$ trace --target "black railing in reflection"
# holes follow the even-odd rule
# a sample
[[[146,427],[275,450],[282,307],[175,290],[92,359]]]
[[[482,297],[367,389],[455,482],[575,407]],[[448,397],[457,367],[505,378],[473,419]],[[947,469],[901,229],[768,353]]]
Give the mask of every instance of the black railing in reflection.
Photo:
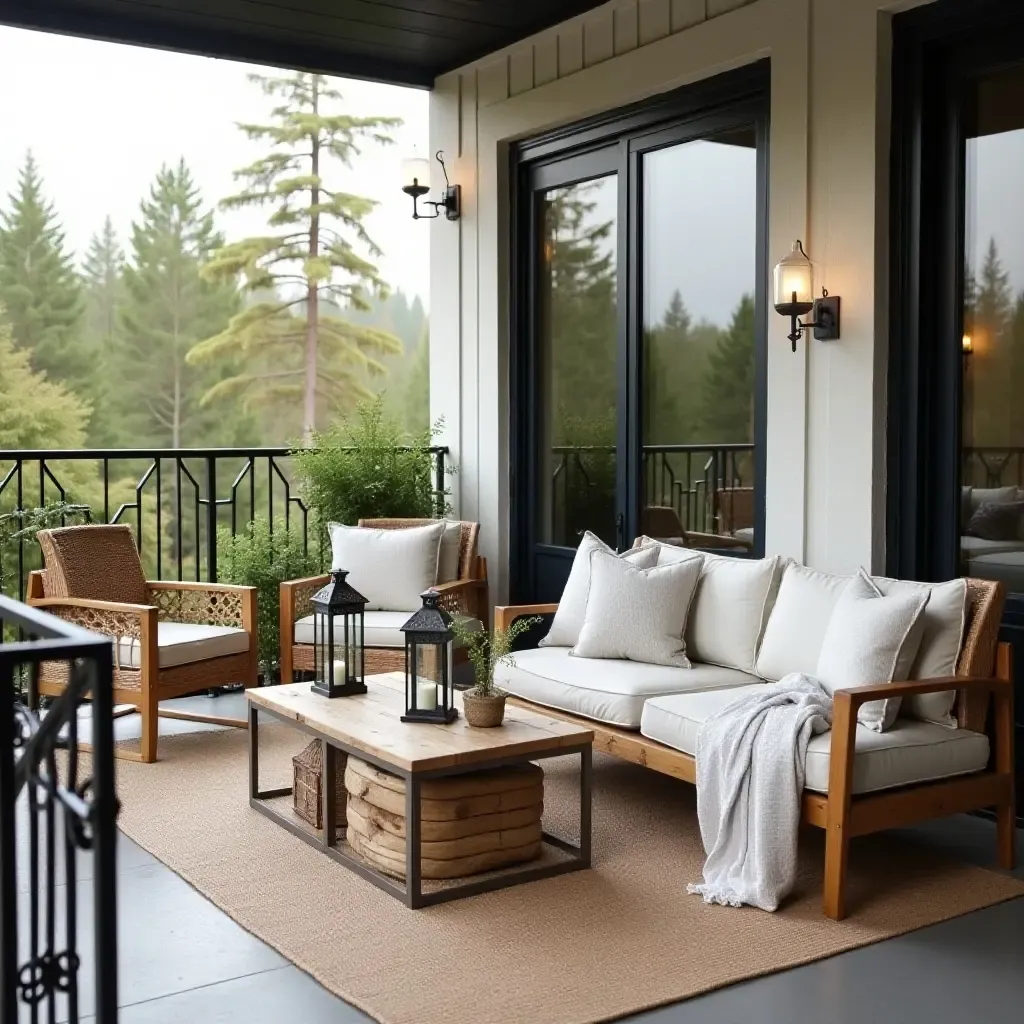
[[[680,531],[721,534],[753,526],[753,445],[744,442],[712,445],[686,444],[647,445],[642,450],[642,499],[644,509],[670,510]],[[556,446],[552,448],[549,505],[551,543],[575,547],[580,531],[588,528],[613,544],[615,535],[616,497],[616,447],[615,446]]]
[[[986,447],[965,447],[962,451],[962,485],[984,488],[1008,486],[1024,487],[1024,446],[988,446]]]
[[[0,451],[0,511],[20,510],[70,498],[89,506],[93,522],[126,523],[132,527],[148,576],[161,579],[217,581],[217,528],[228,527],[234,535],[259,515],[267,516],[272,530],[275,516],[283,517],[289,529],[300,529],[307,551],[310,542],[309,509],[293,489],[290,448],[220,448],[216,449],[100,450],[38,450]],[[22,537],[11,543],[0,542],[0,580],[16,576],[17,585],[5,584],[5,591],[23,598],[29,570],[38,567],[38,548],[31,537]],[[432,447],[434,486],[439,510],[444,510],[447,447]]]
[[[86,1017],[98,1024],[114,1024],[117,1019],[116,795],[114,778],[112,648],[110,641],[0,595],[0,635],[10,641],[0,644],[0,903],[0,1018],[4,1022],[78,1021]],[[43,661],[68,663],[68,685],[42,714],[38,699],[38,675]],[[82,946],[93,949],[94,971],[93,1000],[85,1006],[78,990]],[[80,759],[78,710],[86,699],[92,704],[89,768]],[[79,913],[90,889],[93,942],[82,944]],[[84,850],[92,854],[91,880],[79,881],[78,858]],[[24,702],[15,694],[26,692]]]

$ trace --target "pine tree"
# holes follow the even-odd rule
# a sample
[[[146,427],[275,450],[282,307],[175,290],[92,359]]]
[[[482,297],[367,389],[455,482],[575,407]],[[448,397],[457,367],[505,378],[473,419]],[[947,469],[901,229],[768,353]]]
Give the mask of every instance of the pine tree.
[[[702,413],[701,420],[707,443],[741,443],[753,441],[753,418],[755,358],[755,322],[753,297],[748,294],[742,297],[734,313],[729,328],[721,333],[717,344],[710,354],[701,392]]]
[[[83,385],[93,406],[93,415],[89,428],[89,446],[100,448],[131,446],[131,436],[126,430],[122,402],[117,401],[119,369],[121,362],[121,339],[118,330],[120,307],[124,299],[124,254],[108,215],[100,232],[94,234],[83,261],[82,274],[85,295],[84,343],[91,356],[92,369]]]
[[[71,255],[65,251],[63,234],[53,207],[44,197],[42,179],[30,151],[20,171],[16,191],[9,196],[9,208],[0,214],[0,301],[5,307],[13,341],[17,347],[30,353],[32,366],[54,380],[77,381],[89,371],[89,359],[80,337],[82,306],[81,290]]]
[[[377,357],[399,351],[399,342],[389,333],[357,324],[343,315],[346,309],[366,310],[370,297],[387,295],[387,288],[372,260],[382,255],[363,224],[376,203],[345,190],[342,175],[330,175],[331,169],[349,168],[363,143],[391,144],[390,129],[400,124],[397,118],[357,117],[340,111],[341,95],[323,76],[300,72],[282,77],[249,76],[269,96],[281,98],[268,124],[243,124],[239,126],[250,139],[270,143],[270,152],[234,175],[244,183],[241,191],[222,201],[223,208],[270,207],[269,233],[221,246],[206,270],[211,280],[243,278],[243,289],[249,293],[275,288],[282,298],[253,304],[234,317],[227,329],[204,340],[188,357],[194,364],[226,356],[243,357],[245,369],[217,385],[205,397],[210,403],[234,392],[245,392],[249,405],[271,403],[287,410],[301,401],[303,434],[308,438],[317,425],[318,415],[352,407],[353,401],[372,397],[362,380],[385,370]]]
[[[119,319],[120,349],[120,379],[130,386],[131,402],[121,404],[125,413],[135,410],[134,435],[155,446],[181,447],[190,444],[212,444],[209,432],[215,422],[223,419],[223,409],[199,412],[200,398],[211,382],[201,371],[186,364],[185,355],[200,340],[223,328],[238,308],[238,295],[232,283],[209,282],[200,275],[201,267],[222,242],[214,227],[213,210],[206,209],[183,159],[174,167],[163,166],[157,175],[148,198],[141,202],[139,219],[132,226],[130,260],[124,271],[124,300]]]

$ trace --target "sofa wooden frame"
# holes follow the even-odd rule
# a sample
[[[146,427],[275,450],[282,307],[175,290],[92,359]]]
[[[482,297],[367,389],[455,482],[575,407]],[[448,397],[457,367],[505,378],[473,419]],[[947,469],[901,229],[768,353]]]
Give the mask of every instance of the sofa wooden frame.
[[[997,643],[991,676],[959,676],[866,686],[835,693],[828,794],[804,791],[802,813],[805,824],[826,830],[823,909],[826,916],[837,921],[847,916],[845,890],[850,841],[855,837],[962,812],[994,807],[996,816],[998,865],[1006,870],[1015,867],[1014,734],[1012,651],[1008,643]],[[968,775],[860,795],[851,794],[858,707],[876,698],[941,692],[958,690],[961,702],[973,697],[976,716],[980,702],[990,696],[994,711],[991,724],[992,751],[987,769]],[[544,706],[544,712],[554,718],[588,726],[594,733],[594,749],[696,785],[696,765],[694,757],[643,736],[639,732],[605,724]],[[505,629],[519,617],[554,614],[557,604],[496,607],[494,617],[495,629]],[[1003,601],[994,599],[980,613],[999,619]],[[511,702],[536,709],[542,706],[521,698],[510,697]],[[981,728],[985,728],[985,707],[981,707]]]

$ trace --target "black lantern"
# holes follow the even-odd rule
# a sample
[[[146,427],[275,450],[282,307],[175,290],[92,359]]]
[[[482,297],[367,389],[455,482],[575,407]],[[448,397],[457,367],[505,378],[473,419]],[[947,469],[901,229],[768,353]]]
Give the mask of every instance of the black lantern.
[[[312,685],[312,691],[327,697],[335,697],[365,694],[367,690],[364,680],[364,611],[366,599],[346,581],[347,570],[333,570],[330,582],[312,598],[314,625],[314,664],[315,680]]]
[[[405,712],[401,721],[439,723],[450,723],[458,717],[458,711],[453,705],[453,653],[454,635],[451,629],[452,618],[449,613],[439,607],[440,596],[436,590],[427,590],[421,596],[424,605],[400,628],[405,636]]]

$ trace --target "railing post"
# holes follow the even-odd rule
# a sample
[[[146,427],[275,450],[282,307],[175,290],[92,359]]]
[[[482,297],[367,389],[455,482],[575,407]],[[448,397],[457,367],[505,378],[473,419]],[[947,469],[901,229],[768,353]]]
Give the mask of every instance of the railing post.
[[[207,578],[209,582],[217,582],[217,541],[216,456],[211,455],[206,458],[207,511],[206,518],[207,540]]]
[[[443,518],[445,513],[445,456],[443,451],[435,451],[435,480],[436,500],[437,518]]]
[[[5,662],[0,668],[0,852],[0,978],[0,1017],[4,1021],[17,1021],[18,963],[17,915],[18,897],[15,858],[17,847],[15,828],[14,715],[14,680],[12,667]]]

